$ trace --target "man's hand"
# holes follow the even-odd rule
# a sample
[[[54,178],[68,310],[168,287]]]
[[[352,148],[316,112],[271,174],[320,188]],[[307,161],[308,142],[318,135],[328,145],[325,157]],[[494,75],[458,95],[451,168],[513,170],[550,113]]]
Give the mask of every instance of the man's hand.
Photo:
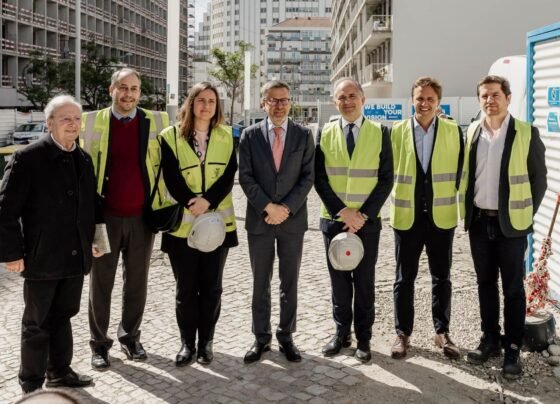
[[[191,213],[196,217],[207,212],[210,205],[210,203],[205,199],[201,197],[196,197],[191,199],[190,199],[188,203],[188,208]]]
[[[278,225],[284,222],[289,216],[289,210],[285,206],[278,204],[273,203],[269,203],[265,208],[265,212],[269,215],[265,217],[265,223],[272,225]]]
[[[352,233],[355,233],[361,229],[364,225],[366,221],[365,217],[356,209],[347,207],[340,211],[339,215],[345,225],[344,224],[343,230],[347,230]]]
[[[19,260],[8,262],[5,265],[8,272],[12,272],[19,273],[23,272],[25,268],[24,265],[24,261],[23,259],[19,259]]]
[[[98,250],[97,246],[93,245],[92,248],[92,253],[93,257],[98,258],[104,255],[104,252],[102,252],[99,250]]]

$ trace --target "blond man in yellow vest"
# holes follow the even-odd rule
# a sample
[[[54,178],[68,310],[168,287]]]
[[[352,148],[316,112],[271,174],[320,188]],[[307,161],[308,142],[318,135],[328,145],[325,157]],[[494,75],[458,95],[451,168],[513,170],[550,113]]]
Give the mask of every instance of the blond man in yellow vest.
[[[419,266],[419,260],[425,246],[432,282],[432,316],[435,333],[434,342],[449,358],[458,358],[461,353],[449,337],[452,286],[450,278],[453,236],[458,222],[458,210],[457,195],[462,171],[463,151],[462,132],[455,122],[437,117],[442,91],[441,84],[433,78],[421,77],[412,84],[411,95],[415,111],[413,117],[395,124],[391,132],[395,171],[395,182],[392,190],[390,219],[395,238],[396,277],[393,290],[396,339],[391,349],[392,358],[402,358],[406,356],[414,321],[414,288]]]
[[[112,99],[112,105],[104,109],[83,114],[80,137],[84,149],[91,155],[97,180],[97,194],[104,213],[111,252],[98,259],[94,259],[90,279],[89,315],[92,355],[91,366],[98,371],[109,367],[108,351],[114,342],[107,334],[110,320],[111,296],[120,254],[123,259],[123,299],[122,316],[117,333],[122,350],[130,360],[146,360],[146,353],[140,341],[140,329],[146,300],[149,263],[155,236],[145,221],[150,191],[154,185],[154,158],[159,159],[159,146],[155,137],[169,124],[167,113],[138,108],[141,92],[140,74],[132,68],[123,68],[113,74],[109,89]]]
[[[353,322],[358,347],[353,356],[361,362],[368,362],[371,358],[370,342],[374,320],[374,279],[381,225],[379,212],[390,192],[393,182],[393,163],[390,139],[388,129],[365,118],[362,111],[365,101],[363,89],[357,81],[351,78],[342,78],[334,84],[334,102],[342,118],[325,125],[318,137],[316,144],[315,177],[315,188],[322,200],[320,226],[323,233],[325,248],[328,253],[331,240],[340,233],[347,231],[359,235],[364,247],[364,257],[353,271],[336,271],[327,256],[327,264],[332,286],[333,316],[336,326],[336,333],[323,349],[324,356],[333,356],[351,345],[351,327]]]
[[[540,138],[538,129],[511,116],[508,111],[511,95],[509,82],[500,76],[486,76],[478,83],[477,94],[484,119],[472,123],[468,128],[463,179],[461,185],[461,195],[464,199],[465,227],[469,234],[472,255],[477,278],[480,308],[482,337],[479,346],[467,354],[467,361],[477,364],[483,363],[491,356],[500,356],[502,345],[505,350],[502,372],[505,378],[518,378],[522,372],[519,354],[523,339],[526,304],[523,281],[524,275],[524,255],[527,245],[527,235],[532,232],[533,216],[543,199],[547,186],[545,158],[545,148]],[[500,338],[498,279],[501,275],[504,300],[503,314],[505,335]]]

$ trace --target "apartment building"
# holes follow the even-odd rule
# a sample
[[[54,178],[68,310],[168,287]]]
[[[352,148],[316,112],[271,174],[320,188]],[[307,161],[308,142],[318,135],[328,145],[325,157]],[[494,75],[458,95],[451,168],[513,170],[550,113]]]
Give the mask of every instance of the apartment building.
[[[490,66],[499,57],[526,53],[526,33],[536,28],[557,22],[560,14],[560,2],[556,0],[540,0],[536,2],[515,1],[515,7],[510,0],[472,0],[468,1],[428,0],[417,1],[403,0],[332,0],[332,40],[331,83],[340,77],[351,76],[362,82],[367,98],[410,98],[410,88],[415,79],[421,76],[433,76],[442,82],[444,96],[454,97],[475,96],[477,81],[487,73]]]
[[[338,78],[350,76],[361,82],[367,97],[391,97],[393,76],[392,53],[392,33],[393,29],[392,0],[333,0],[332,9],[332,30],[331,49],[332,53],[331,68],[331,82],[335,82]]]
[[[258,78],[252,81],[251,86],[252,90],[251,103],[253,109],[259,109],[259,90],[266,77],[266,73],[262,68],[265,64],[267,47],[266,29],[290,18],[319,17],[331,16],[331,0],[211,0],[209,7],[209,33],[210,37],[209,48],[217,47],[230,52],[236,50],[236,44],[240,41],[244,41],[253,45],[252,56],[252,64],[258,65],[262,69],[257,74]]]
[[[167,0],[81,0],[81,34],[82,42],[94,42],[104,55],[116,58],[121,63],[135,68],[157,89],[164,92],[166,87],[167,27]],[[74,58],[76,49],[76,0],[2,0],[2,8],[0,16],[1,27],[0,66],[0,107],[19,107],[27,105],[24,97],[16,91],[23,79],[24,70],[29,61],[30,53],[37,51],[58,61]],[[192,55],[194,48],[194,9],[193,0],[181,0],[180,38],[180,94],[186,92],[193,81],[192,70]],[[82,54],[83,61],[88,55]]]
[[[266,58],[264,70],[267,80],[277,79],[287,81],[292,88],[291,95],[295,110],[301,109],[296,119],[302,121],[316,121],[317,117],[318,103],[330,101],[330,60],[331,56],[330,47],[331,23],[330,17],[294,17],[268,28],[266,36],[267,43],[266,50]]]

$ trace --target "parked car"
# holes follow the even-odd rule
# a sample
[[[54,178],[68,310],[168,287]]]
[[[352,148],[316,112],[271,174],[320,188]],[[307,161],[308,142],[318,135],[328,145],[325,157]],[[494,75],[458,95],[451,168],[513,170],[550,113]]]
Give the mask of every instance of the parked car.
[[[12,144],[27,144],[32,143],[39,139],[42,135],[48,132],[48,130],[45,122],[41,121],[31,122],[18,126],[13,133],[11,137]]]
[[[244,120],[240,120],[232,125],[232,132],[234,140],[234,142],[236,146],[238,145],[241,134],[245,128],[250,125],[246,125]],[[261,121],[266,118],[264,117],[253,117],[249,119],[249,124],[252,125]]]

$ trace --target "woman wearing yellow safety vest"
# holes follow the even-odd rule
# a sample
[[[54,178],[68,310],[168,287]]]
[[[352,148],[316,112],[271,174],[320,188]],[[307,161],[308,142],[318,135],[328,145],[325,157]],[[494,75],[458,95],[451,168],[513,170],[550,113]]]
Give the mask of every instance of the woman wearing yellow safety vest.
[[[191,364],[197,351],[195,341],[198,332],[198,348],[197,361],[202,364],[209,364],[213,358],[212,343],[215,327],[220,313],[223,271],[229,248],[238,244],[231,192],[237,165],[231,127],[223,125],[223,117],[220,100],[216,89],[211,83],[202,82],[193,86],[181,108],[179,123],[164,130],[160,135],[161,145],[162,169],[166,186],[171,197],[185,207],[182,222],[178,230],[163,234],[161,249],[168,254],[176,281],[176,313],[182,344],[175,360],[176,367]],[[222,245],[210,252],[202,252],[189,246],[187,242],[195,218],[209,211],[215,211],[221,215],[226,226],[226,237]]]

